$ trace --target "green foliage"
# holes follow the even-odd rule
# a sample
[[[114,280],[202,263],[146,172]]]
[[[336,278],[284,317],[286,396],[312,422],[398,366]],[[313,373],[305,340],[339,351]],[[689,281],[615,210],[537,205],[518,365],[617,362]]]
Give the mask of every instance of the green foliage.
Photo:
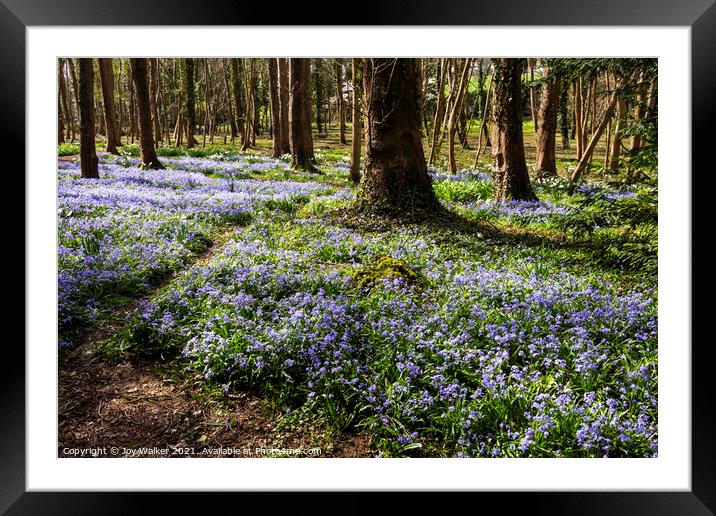
[[[438,180],[433,182],[433,188],[438,198],[446,201],[457,202],[469,202],[489,199],[492,194],[492,182],[488,180],[476,180],[454,181],[448,179],[444,180]]]
[[[658,206],[656,189],[644,188],[631,197],[612,196],[604,191],[598,191],[576,200],[576,205],[568,216],[562,217],[555,225],[570,239],[589,244],[595,261],[602,265],[621,268],[640,274],[653,275],[657,273],[658,237]]]
[[[79,154],[80,150],[79,144],[68,144],[66,143],[58,145],[58,156],[67,156]]]

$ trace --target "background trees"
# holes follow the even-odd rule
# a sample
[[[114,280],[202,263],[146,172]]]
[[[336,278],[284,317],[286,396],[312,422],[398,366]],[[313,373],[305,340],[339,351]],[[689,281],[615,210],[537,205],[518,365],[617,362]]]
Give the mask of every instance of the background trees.
[[[559,175],[577,185],[586,175],[625,182],[649,181],[657,163],[658,85],[656,59],[525,59],[517,70],[512,68],[513,61],[497,58],[417,58],[410,67],[415,87],[399,82],[417,113],[419,146],[412,135],[400,147],[425,156],[429,165],[439,171],[494,170],[497,179],[494,199],[532,198],[528,181],[546,174]],[[375,157],[380,146],[366,139],[386,134],[388,147],[395,147],[394,137],[376,130],[379,126],[364,124],[372,108],[367,99],[393,102],[381,92],[363,93],[365,80],[374,87],[373,77],[365,78],[362,59],[229,58],[225,59],[170,58],[146,59],[144,81],[127,58],[99,59],[94,62],[94,77],[86,92],[78,58],[58,59],[58,143],[76,143],[79,135],[93,128],[98,147],[111,153],[131,152],[131,145],[160,148],[169,145],[191,148],[230,143],[244,151],[263,152],[269,147],[272,156],[291,154],[294,169],[317,172],[315,149],[350,149],[349,179],[359,183],[362,145],[370,145]],[[148,156],[148,163],[159,163],[155,156]]]

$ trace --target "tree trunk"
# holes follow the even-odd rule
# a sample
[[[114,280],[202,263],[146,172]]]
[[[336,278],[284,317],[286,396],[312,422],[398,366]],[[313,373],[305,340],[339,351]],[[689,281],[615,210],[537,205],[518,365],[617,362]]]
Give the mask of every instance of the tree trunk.
[[[607,166],[609,170],[617,170],[619,167],[619,162],[621,153],[622,141],[622,133],[625,121],[626,111],[626,103],[623,98],[619,98],[617,101],[616,111],[617,109],[616,124],[611,147],[612,149],[609,161]]]
[[[311,111],[310,68],[310,59],[306,58],[289,58],[290,102],[292,168],[312,172],[319,172],[313,161],[314,159],[311,127],[312,115]]]
[[[96,154],[95,141],[94,96],[94,77],[93,60],[90,58],[79,58],[80,76],[78,90],[78,100],[80,119],[80,152],[81,178],[99,178],[98,169],[98,158]]]
[[[361,64],[359,59],[353,57],[352,65],[352,148],[349,178],[353,183],[358,184],[361,177],[360,172],[361,152],[362,136],[360,104],[360,89],[362,85],[361,68]]]
[[[529,88],[530,98],[530,106],[533,125],[534,132],[538,132],[539,126],[539,121],[535,99],[535,88],[531,83]],[[530,75],[530,82],[532,83],[534,80],[534,69],[536,65],[536,58],[528,58],[528,63]]]
[[[233,145],[235,139],[238,134],[238,130],[235,117],[234,104],[232,99],[230,83],[230,76],[226,59],[223,63],[224,67],[225,91],[226,95],[227,109],[231,133],[231,141]]]
[[[279,57],[278,62],[279,88],[280,115],[281,145],[282,143],[281,152],[282,155],[291,153],[290,134],[290,124],[289,119],[290,106],[289,68],[288,59]]]
[[[137,108],[138,112],[140,144],[141,149],[140,160],[144,165],[152,169],[162,169],[164,168],[158,158],[156,153],[152,131],[152,123],[147,74],[147,58],[131,58],[130,63],[132,70],[132,76],[136,92]]]
[[[112,60],[111,58],[99,58],[98,61],[103,97],[104,108],[105,128],[107,139],[107,152],[114,154],[118,154],[117,146],[122,146],[119,137],[119,131],[115,117],[114,98],[114,78]]]
[[[647,93],[647,85],[645,81],[645,77],[644,72],[641,72],[638,80],[637,95],[635,100],[634,117],[634,122],[638,124],[644,116],[646,105],[645,97]],[[635,134],[631,137],[630,146],[630,154],[634,154],[641,146],[641,137],[639,134]]]
[[[323,134],[323,124],[322,115],[321,111],[323,103],[323,89],[320,74],[319,64],[319,60],[315,60],[313,73],[315,85],[316,101],[316,118],[317,132],[319,136]]]
[[[365,58],[363,62],[363,88],[367,110],[366,139],[366,172],[356,198],[355,207],[362,211],[390,213],[420,210],[436,210],[439,206],[433,190],[422,147],[417,89],[418,83],[416,60],[412,58],[389,58],[373,59]]]
[[[449,169],[452,174],[456,174],[457,168],[455,161],[455,136],[459,113],[462,108],[464,93],[467,87],[466,85],[469,80],[470,71],[472,60],[471,58],[467,58],[464,63],[457,90],[451,110],[448,122],[448,147]]]
[[[198,143],[194,137],[194,132],[196,125],[196,120],[194,68],[194,62],[193,58],[186,58],[184,61],[184,65],[183,69],[184,73],[184,81],[186,98],[187,128],[187,148],[192,148]]]
[[[64,82],[62,66],[63,66],[61,59],[58,59],[57,63],[58,69],[58,88],[57,95],[58,107],[57,105],[58,113],[58,124],[57,128],[58,132],[58,144],[61,144],[65,142],[65,121],[68,117],[67,116],[66,111],[63,107],[63,102]]]
[[[339,135],[339,140],[341,144],[347,144],[345,133],[346,133],[345,106],[343,95],[343,65],[336,60],[335,67],[337,92]]]
[[[445,80],[449,63],[448,59],[442,58],[440,66],[440,75],[438,83],[437,98],[430,152],[427,164],[432,165],[437,155],[437,143],[439,138],[439,134],[442,129],[440,121],[443,119],[443,114],[445,107],[444,91],[445,87]]]
[[[240,138],[241,147],[244,148],[246,144],[246,132],[244,114],[245,112],[241,85],[242,81],[241,74],[242,69],[239,58],[231,58],[230,60],[232,91],[236,113],[236,123]]]
[[[583,112],[582,89],[582,79],[580,76],[575,85],[575,94],[574,98],[575,110],[575,124],[576,132],[575,136],[577,149],[576,150],[576,159],[580,160],[583,153]]]
[[[597,126],[591,139],[584,150],[583,155],[570,178],[571,183],[569,190],[569,194],[573,193],[576,185],[576,181],[578,181],[590,160],[595,147],[603,132],[612,114],[618,98],[617,93],[619,85],[614,90],[602,119]]]
[[[150,72],[150,106],[154,129],[154,133],[156,136],[157,143],[160,143],[162,138],[162,133],[157,100],[159,95],[158,58],[149,58]]]
[[[512,58],[495,59],[494,86],[492,155],[494,160],[493,169],[493,199],[498,202],[513,200],[536,200],[530,181],[524,153],[522,122],[522,89],[521,76],[524,65],[524,59]]]
[[[483,134],[488,135],[487,125],[487,121],[489,117],[489,104],[491,97],[491,92],[494,81],[494,72],[490,77],[490,82],[484,98],[484,103],[478,138],[478,146],[473,167],[473,171],[477,169],[479,162],[479,158],[482,151],[482,142]],[[486,147],[491,145],[488,138],[486,143]]]
[[[561,81],[556,77],[551,81],[543,84],[542,88],[538,118],[538,132],[536,146],[536,170],[539,176],[546,175],[556,175],[556,163],[555,146],[557,123],[557,116],[558,106],[561,88]]]
[[[570,149],[569,138],[569,89],[567,81],[561,81],[561,89],[559,101],[559,119],[562,142],[562,149]]]
[[[278,77],[277,60],[273,58],[267,58],[268,64],[269,86],[271,119],[273,148],[273,157],[278,157],[282,154],[281,129],[280,104],[278,90]]]

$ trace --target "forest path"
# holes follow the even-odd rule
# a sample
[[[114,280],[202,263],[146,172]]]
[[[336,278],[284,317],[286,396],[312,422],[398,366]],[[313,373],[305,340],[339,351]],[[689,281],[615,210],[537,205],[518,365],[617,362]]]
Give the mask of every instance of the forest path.
[[[281,414],[274,410],[268,401],[250,392],[226,393],[218,389],[207,388],[200,374],[184,370],[179,358],[126,360],[118,362],[103,355],[98,343],[110,337],[122,327],[127,316],[137,310],[142,300],[150,297],[151,292],[117,311],[99,327],[89,330],[82,335],[73,349],[60,352],[58,363],[58,457],[76,457],[84,450],[85,456],[90,456],[89,448],[100,449],[99,457],[260,457],[270,453],[269,449],[290,449],[297,457],[370,457],[370,438],[364,435],[335,435],[309,423],[302,428],[283,429],[277,424]],[[230,227],[218,235],[211,246],[180,271],[176,272],[157,285],[155,291],[195,264],[207,261],[227,245],[237,227]]]

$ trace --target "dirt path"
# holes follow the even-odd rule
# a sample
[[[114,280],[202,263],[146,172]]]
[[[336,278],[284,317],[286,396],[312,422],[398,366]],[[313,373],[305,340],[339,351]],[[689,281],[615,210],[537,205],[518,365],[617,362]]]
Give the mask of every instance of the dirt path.
[[[372,456],[369,436],[353,434],[334,435],[319,426],[308,423],[299,428],[282,429],[279,424],[280,414],[273,410],[267,401],[249,392],[225,393],[206,389],[200,376],[184,370],[178,359],[113,362],[98,352],[98,343],[115,333],[141,300],[119,311],[100,327],[89,331],[80,337],[75,348],[60,351],[58,366],[58,457],[88,456],[115,457],[260,457],[266,454],[305,457],[368,457]],[[208,260],[226,244],[232,231],[226,231],[217,238],[214,245],[196,259],[194,263]]]

